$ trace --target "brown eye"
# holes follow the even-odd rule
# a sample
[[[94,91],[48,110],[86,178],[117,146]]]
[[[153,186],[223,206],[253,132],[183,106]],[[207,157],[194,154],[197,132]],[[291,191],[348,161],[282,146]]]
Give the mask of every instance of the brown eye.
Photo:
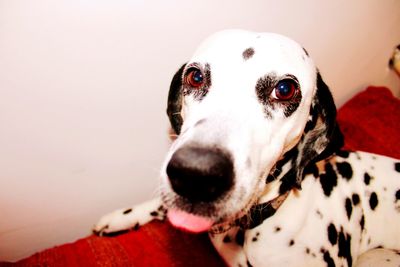
[[[291,79],[285,79],[280,81],[279,81],[274,90],[274,98],[278,99],[279,100],[286,101],[292,99],[295,95],[298,89],[298,84],[294,81]]]
[[[185,83],[194,88],[198,88],[201,87],[204,81],[204,78],[202,72],[198,69],[194,68],[189,70],[185,78]]]

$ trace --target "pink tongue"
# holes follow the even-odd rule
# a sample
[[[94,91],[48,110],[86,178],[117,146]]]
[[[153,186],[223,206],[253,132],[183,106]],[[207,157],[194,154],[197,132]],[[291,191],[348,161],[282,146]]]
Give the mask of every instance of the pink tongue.
[[[191,214],[178,210],[174,209],[170,209],[167,216],[171,224],[176,227],[190,232],[197,233],[203,232],[209,230],[213,224],[213,221],[207,218]]]

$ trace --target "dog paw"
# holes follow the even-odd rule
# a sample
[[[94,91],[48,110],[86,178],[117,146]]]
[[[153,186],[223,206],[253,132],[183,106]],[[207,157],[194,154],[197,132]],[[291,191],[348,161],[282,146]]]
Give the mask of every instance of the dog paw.
[[[141,226],[155,219],[163,220],[165,218],[166,210],[160,203],[159,198],[154,200],[150,201],[131,208],[121,209],[115,211],[110,213],[103,216],[93,228],[93,232],[99,236],[108,235],[114,235],[123,232],[131,230],[137,230]]]
[[[93,232],[98,235],[101,236],[109,234],[114,233],[125,231],[131,229],[137,229],[141,225],[137,221],[133,211],[133,207],[128,209],[120,209],[105,215],[101,217],[97,224],[93,228]]]

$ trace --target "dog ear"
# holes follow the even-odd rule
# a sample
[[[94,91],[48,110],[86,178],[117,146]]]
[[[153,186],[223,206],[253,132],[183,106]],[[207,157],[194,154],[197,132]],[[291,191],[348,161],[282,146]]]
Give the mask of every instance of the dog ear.
[[[183,125],[183,119],[181,114],[182,104],[182,79],[183,71],[186,65],[185,63],[175,74],[171,82],[168,97],[167,110],[167,114],[173,130],[178,135],[180,134],[182,123]]]
[[[323,80],[319,72],[317,72],[317,92],[316,96],[317,100],[317,105],[320,111],[320,116],[326,129],[324,132],[325,137],[327,141],[322,143],[323,150],[314,160],[314,162],[324,159],[339,151],[343,147],[344,143],[344,137],[337,122],[336,118],[337,112],[333,97],[328,87]]]
[[[331,93],[328,87],[323,80],[319,72],[317,72],[316,91],[310,110],[310,115],[311,119],[307,122],[302,139],[297,147],[299,152],[298,157],[296,160],[296,167],[297,171],[296,178],[296,184],[298,188],[304,176],[304,169],[311,164],[315,163],[330,156],[341,149],[344,144],[344,139],[336,119],[336,107]]]

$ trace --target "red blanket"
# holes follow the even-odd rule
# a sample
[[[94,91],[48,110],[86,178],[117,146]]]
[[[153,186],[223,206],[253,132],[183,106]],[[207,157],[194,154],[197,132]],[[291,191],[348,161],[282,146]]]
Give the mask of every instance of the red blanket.
[[[224,265],[213,248],[206,234],[194,235],[184,233],[173,228],[166,223],[158,222],[153,222],[135,231],[115,237],[109,237],[103,238],[92,236],[79,240],[71,244],[67,244],[41,252],[18,262],[15,266],[147,266],[220,266]],[[398,141],[400,137],[400,100],[393,97],[388,89],[380,87],[369,87],[368,89],[360,93],[353,98],[340,109],[338,115],[338,120],[345,137],[346,148],[354,150],[362,150],[387,155],[393,157],[400,158],[400,147]]]

